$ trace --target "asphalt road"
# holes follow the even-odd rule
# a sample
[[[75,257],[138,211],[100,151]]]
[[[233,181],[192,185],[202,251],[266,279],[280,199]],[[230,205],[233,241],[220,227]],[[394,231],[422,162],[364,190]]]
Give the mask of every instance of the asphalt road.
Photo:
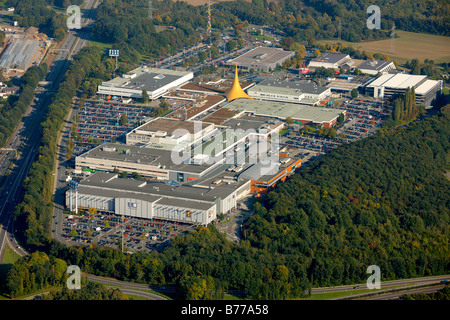
[[[375,295],[373,296],[363,297],[356,300],[396,300],[400,298],[400,296],[407,294],[409,295],[414,294],[422,293],[427,294],[439,291],[445,287],[445,285],[437,285],[435,286],[425,287],[413,289],[411,289],[403,291],[394,292],[383,294]]]
[[[13,236],[13,223],[12,223],[14,208],[22,199],[24,191],[22,185],[33,162],[40,144],[40,124],[43,120],[45,115],[46,106],[50,103],[52,96],[52,92],[43,92],[35,95],[35,97],[39,96],[39,101],[33,100],[23,117],[21,122],[8,140],[6,148],[17,150],[21,145],[21,151],[18,155],[12,168],[9,174],[5,176],[6,169],[10,166],[11,162],[14,158],[14,151],[0,155],[0,173],[3,177],[3,183],[0,190],[0,223],[2,226],[0,233],[0,261],[2,261],[5,247],[7,243],[21,256],[27,254],[17,243]],[[70,30],[61,48],[67,50],[59,50],[45,78],[45,81],[52,81],[52,89],[57,88],[74,55],[84,46],[88,44],[89,34],[89,28],[81,30],[71,31]],[[98,5],[99,0],[87,0],[82,12],[82,16],[89,13],[90,17],[82,17],[82,24],[86,24],[92,21],[90,18],[95,13],[91,9]]]
[[[109,278],[100,277],[92,275],[87,274],[86,279],[93,282],[102,283],[102,284],[119,288],[123,293],[128,294],[143,296],[142,294],[145,294],[145,297],[152,300],[168,300],[164,297],[148,292],[141,291],[143,290],[158,290],[168,292],[174,292],[174,289],[170,287],[166,288],[165,287],[151,286],[146,284],[142,284],[123,281],[118,280]]]
[[[398,286],[408,286],[423,285],[427,285],[435,283],[438,283],[443,280],[449,280],[450,275],[444,275],[440,276],[434,276],[417,278],[400,280],[386,281],[381,281],[380,285],[381,289],[389,287]],[[312,288],[312,293],[326,293],[335,292],[350,291],[357,290],[353,288],[358,286],[360,290],[366,288],[366,283],[363,284],[357,284],[342,286],[331,287],[317,288]]]

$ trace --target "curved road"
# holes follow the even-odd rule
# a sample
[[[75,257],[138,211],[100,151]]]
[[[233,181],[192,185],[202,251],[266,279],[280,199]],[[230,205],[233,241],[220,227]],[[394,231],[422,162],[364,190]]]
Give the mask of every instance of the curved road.
[[[174,288],[168,288],[152,286],[146,284],[142,284],[136,283],[117,280],[115,279],[96,276],[89,274],[85,274],[85,279],[94,282],[100,283],[118,288],[124,293],[131,292],[128,294],[143,296],[149,299],[154,300],[167,300],[167,299],[154,293],[142,291],[143,290],[151,290],[156,289],[163,290],[167,292],[174,292]]]

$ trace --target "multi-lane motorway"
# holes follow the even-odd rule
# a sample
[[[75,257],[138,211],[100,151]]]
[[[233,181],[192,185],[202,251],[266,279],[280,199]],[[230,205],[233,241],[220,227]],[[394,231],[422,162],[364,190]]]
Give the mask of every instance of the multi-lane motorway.
[[[39,100],[34,99],[18,126],[9,139],[5,147],[12,150],[5,153],[0,154],[0,173],[3,178],[3,182],[0,188],[0,222],[1,226],[0,235],[0,261],[2,261],[5,247],[7,243],[20,255],[25,255],[26,253],[17,243],[13,236],[13,214],[15,206],[21,201],[23,194],[23,190],[22,185],[35,158],[40,142],[40,124],[44,119],[46,107],[50,102],[52,97],[51,91],[34,94]],[[56,89],[69,65],[69,62],[80,49],[88,44],[89,38],[89,28],[86,27],[80,30],[70,30],[54,59],[45,80],[51,82],[52,89]],[[99,0],[87,0],[84,7],[81,11],[82,15],[82,25],[86,26],[92,23],[95,12],[94,9],[99,5]],[[20,150],[8,175],[4,175],[14,157],[15,150],[19,149],[20,145]]]

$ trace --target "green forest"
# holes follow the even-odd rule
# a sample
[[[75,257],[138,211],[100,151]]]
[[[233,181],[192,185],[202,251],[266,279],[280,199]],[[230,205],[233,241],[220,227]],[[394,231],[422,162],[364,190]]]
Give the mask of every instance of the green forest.
[[[367,29],[366,21],[370,15],[365,11],[374,1],[366,0],[282,0],[278,1],[258,0],[247,1],[239,0],[222,2],[213,4],[211,22],[213,30],[213,36],[224,31],[228,28],[233,28],[239,36],[245,26],[251,24],[272,26],[285,37],[290,37],[296,42],[315,44],[318,39],[340,39],[354,42],[387,38],[394,22],[397,29],[408,31],[445,35],[449,35],[449,7],[447,1],[429,0],[402,0],[396,1],[386,0],[376,1],[381,11],[381,29]],[[104,43],[108,43],[121,51],[120,60],[124,63],[136,64],[145,56],[154,59],[174,52],[199,41],[206,36],[207,18],[207,5],[196,6],[190,5],[183,1],[166,0],[153,2],[153,16],[149,19],[147,10],[148,4],[147,0],[103,0],[98,7],[92,39]],[[66,15],[51,8],[65,8],[71,4],[79,5],[82,0],[8,0],[6,5],[15,7],[14,19],[23,27],[35,26],[61,41],[67,32]],[[157,32],[155,26],[166,26],[165,30]]]
[[[30,67],[20,80],[20,91],[17,97],[12,95],[5,100],[1,102],[0,111],[0,146],[3,146],[16,127],[19,123],[23,115],[33,98],[35,89],[39,81],[43,79],[47,72],[47,65],[43,63],[39,66],[34,66]]]

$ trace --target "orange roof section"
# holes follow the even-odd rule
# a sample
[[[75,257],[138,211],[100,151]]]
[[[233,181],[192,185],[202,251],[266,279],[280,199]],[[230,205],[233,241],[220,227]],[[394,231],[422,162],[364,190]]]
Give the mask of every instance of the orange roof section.
[[[238,74],[238,70],[236,65],[235,74],[235,76],[233,85],[229,92],[226,95],[228,103],[229,102],[240,98],[253,99],[253,98],[246,94],[241,87],[239,83]]]

